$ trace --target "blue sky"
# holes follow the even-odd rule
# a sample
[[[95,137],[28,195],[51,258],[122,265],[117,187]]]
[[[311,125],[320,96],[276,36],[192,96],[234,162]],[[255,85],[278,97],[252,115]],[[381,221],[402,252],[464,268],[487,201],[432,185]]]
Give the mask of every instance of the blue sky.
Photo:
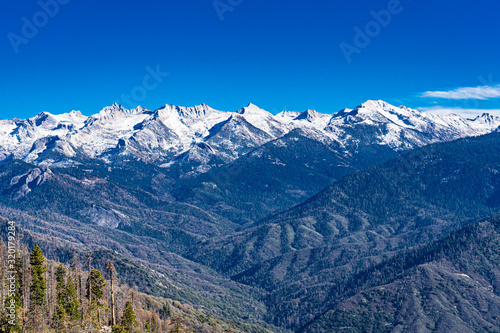
[[[89,115],[116,101],[130,107],[140,105],[155,109],[167,103],[187,106],[204,103],[221,110],[236,110],[251,102],[273,113],[286,109],[299,111],[311,108],[324,113],[331,113],[345,107],[352,107],[369,99],[383,99],[390,103],[428,110],[450,110],[466,114],[480,112],[484,109],[500,109],[499,22],[500,3],[496,1],[439,1],[395,0],[379,1],[231,0],[107,1],[47,0],[4,1],[0,4],[3,15],[0,25],[0,95],[2,108],[0,118],[30,117],[41,111],[61,113],[75,109]]]

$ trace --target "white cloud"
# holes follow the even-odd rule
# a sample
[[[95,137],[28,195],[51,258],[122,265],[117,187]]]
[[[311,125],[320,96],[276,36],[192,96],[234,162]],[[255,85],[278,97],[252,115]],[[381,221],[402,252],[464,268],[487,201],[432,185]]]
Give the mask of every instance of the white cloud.
[[[427,91],[421,94],[421,97],[429,97],[438,98],[459,100],[460,99],[473,99],[484,100],[492,98],[500,98],[500,85],[491,86],[487,86],[469,87],[463,87],[451,90],[445,91]]]
[[[457,114],[466,118],[473,118],[484,113],[488,113],[495,116],[500,116],[500,109],[469,109],[452,107],[436,106],[431,107],[424,107],[418,108],[419,111],[430,113],[442,115]]]

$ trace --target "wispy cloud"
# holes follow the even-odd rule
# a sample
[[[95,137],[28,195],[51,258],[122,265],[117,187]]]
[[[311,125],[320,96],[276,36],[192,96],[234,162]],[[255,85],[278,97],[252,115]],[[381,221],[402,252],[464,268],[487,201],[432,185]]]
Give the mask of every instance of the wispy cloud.
[[[491,86],[485,85],[486,86],[470,87],[465,87],[457,88],[452,90],[444,91],[427,91],[421,94],[421,97],[427,97],[449,99],[457,100],[466,99],[473,99],[484,100],[492,98],[500,98],[500,85]]]
[[[463,117],[468,118],[473,118],[484,113],[488,113],[495,116],[500,116],[500,109],[471,109],[455,107],[434,106],[432,107],[422,107],[417,109],[421,111],[434,114],[442,115],[457,114]]]

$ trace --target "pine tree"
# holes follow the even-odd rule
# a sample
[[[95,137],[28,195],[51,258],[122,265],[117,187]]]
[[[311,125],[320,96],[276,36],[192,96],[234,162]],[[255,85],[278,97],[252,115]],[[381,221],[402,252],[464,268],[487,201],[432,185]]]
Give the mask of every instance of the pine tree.
[[[67,296],[66,305],[66,312],[71,319],[72,320],[76,320],[80,319],[80,313],[79,309],[80,307],[80,303],[78,299],[77,289],[72,277],[70,276],[69,276],[67,281],[66,290],[66,298]]]
[[[112,328],[112,333],[126,333],[126,332],[125,328],[121,327],[123,326],[117,325],[113,325]]]
[[[23,261],[21,257],[21,253],[17,251],[16,252],[15,266],[16,276],[16,304],[20,309],[23,305],[23,300],[24,296],[23,291]]]
[[[36,243],[35,246],[30,256],[30,264],[32,283],[30,287],[30,296],[31,304],[38,307],[43,308],[44,306],[46,294],[46,283],[44,274],[47,269],[45,265],[45,259],[42,250]]]
[[[100,301],[103,297],[103,290],[106,284],[104,279],[101,274],[101,272],[95,269],[92,269],[88,278],[87,283],[87,298],[91,299],[92,304],[100,304]]]
[[[56,276],[56,290],[57,294],[56,303],[56,308],[54,314],[53,320],[54,326],[58,331],[65,331],[68,323],[68,315],[66,311],[67,305],[67,288],[65,280],[66,271],[63,265],[61,264],[57,267]]]
[[[121,327],[123,326],[117,325],[113,325],[112,328],[112,333],[126,333],[126,332],[125,328]]]
[[[45,319],[44,314],[45,306],[46,290],[47,288],[44,274],[47,269],[45,265],[45,260],[43,253],[37,243],[30,254],[30,264],[31,280],[32,282],[30,286],[30,302],[29,315],[30,327],[33,332],[43,332],[45,324]]]
[[[90,303],[90,307],[91,315],[94,310],[98,311],[97,312],[97,322],[99,327],[101,326],[100,309],[104,305],[101,301],[103,297],[103,290],[106,285],[105,280],[102,276],[100,271],[92,269],[87,280],[87,297]]]
[[[131,303],[130,301],[127,301],[125,307],[122,318],[121,322],[122,326],[130,332],[133,332],[133,328],[138,326],[138,323],[136,319],[136,316]]]
[[[60,264],[57,269],[56,274],[56,284],[57,300],[57,304],[62,306],[64,307],[65,305],[66,291],[66,283],[65,279],[66,271],[63,265],[61,264]]]
[[[53,325],[57,332],[62,332],[66,331],[68,322],[68,316],[63,306],[58,305],[56,308],[54,315],[53,321]]]

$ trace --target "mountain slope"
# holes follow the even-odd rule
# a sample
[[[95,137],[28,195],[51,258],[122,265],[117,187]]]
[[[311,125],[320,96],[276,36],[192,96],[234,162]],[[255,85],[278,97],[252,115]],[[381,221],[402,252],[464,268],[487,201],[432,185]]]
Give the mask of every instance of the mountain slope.
[[[186,233],[210,236],[215,234],[226,233],[234,230],[235,225],[224,219],[210,214],[196,207],[186,204],[164,201],[150,193],[133,186],[133,176],[128,172],[130,187],[116,183],[113,179],[119,178],[119,174],[102,170],[87,169],[49,168],[44,166],[38,167],[15,160],[0,165],[0,202],[5,206],[26,211],[31,214],[40,214],[45,211],[58,214],[90,224],[104,226],[111,228],[129,228],[135,225],[149,225],[160,230],[176,229]]]
[[[229,251],[241,244],[248,244],[250,238],[257,237],[258,248],[252,247],[252,255],[248,250],[241,254],[247,262],[260,262],[269,258],[267,248],[275,249],[277,254],[328,244],[347,238],[356,241],[356,237],[366,239],[368,232],[383,238],[399,235],[412,234],[417,235],[424,231],[432,238],[432,232],[440,233],[455,222],[465,218],[471,218],[489,214],[499,209],[500,202],[499,198],[500,142],[500,134],[494,133],[485,136],[463,139],[448,143],[430,145],[389,161],[346,176],[298,206],[261,222],[262,225],[207,243],[209,252],[201,253],[200,257],[222,258],[229,256],[236,259]],[[224,242],[233,244],[224,251]],[[268,237],[275,242],[269,244],[264,240]],[[420,241],[414,237],[405,241]],[[238,266],[240,262],[234,261],[234,267]]]
[[[304,203],[265,221],[259,226],[218,238],[202,241],[199,246],[202,250],[192,251],[188,258],[213,268],[239,282],[258,287],[267,291],[266,303],[270,309],[270,321],[279,326],[298,328],[313,314],[324,309],[335,300],[329,298],[330,290],[334,285],[345,283],[346,277],[358,270],[378,263],[402,249],[423,244],[438,239],[448,232],[460,226],[465,219],[474,218],[500,211],[500,187],[498,172],[500,168],[500,135],[495,133],[483,136],[423,147],[393,160],[347,175]],[[290,322],[289,317],[299,318]]]
[[[78,254],[83,258],[88,249],[112,258],[125,258],[129,263],[128,268],[124,270],[121,278],[147,292],[184,301],[198,307],[206,307],[210,313],[218,313],[228,318],[247,318],[250,310],[253,314],[251,321],[261,321],[266,307],[257,299],[258,291],[230,280],[208,268],[184,258],[178,254],[195,245],[199,239],[234,230],[234,225],[228,221],[210,214],[190,205],[163,201],[144,191],[120,186],[91,172],[80,170],[53,169],[31,165],[15,160],[0,165],[0,187],[1,191],[0,216],[16,221],[26,232],[32,245],[36,243],[43,244],[51,258],[67,261],[71,260],[70,253]],[[26,188],[31,191],[23,193]]]
[[[346,332],[375,331],[391,332],[400,331],[441,332],[500,332],[500,268],[500,220],[495,217],[479,223],[475,223],[453,233],[440,240],[410,251],[403,252],[384,262],[354,275],[341,293],[337,287],[337,297],[348,296],[332,309],[319,316],[301,330],[303,332],[328,332],[341,330]]]
[[[342,154],[320,142],[310,138],[304,130],[296,129],[279,138],[264,144],[232,162],[185,181],[173,192],[173,196],[180,202],[188,202],[196,206],[225,217],[232,221],[242,224],[259,220],[273,213],[290,207],[303,201],[323,188],[327,184],[362,167],[351,156]]]

